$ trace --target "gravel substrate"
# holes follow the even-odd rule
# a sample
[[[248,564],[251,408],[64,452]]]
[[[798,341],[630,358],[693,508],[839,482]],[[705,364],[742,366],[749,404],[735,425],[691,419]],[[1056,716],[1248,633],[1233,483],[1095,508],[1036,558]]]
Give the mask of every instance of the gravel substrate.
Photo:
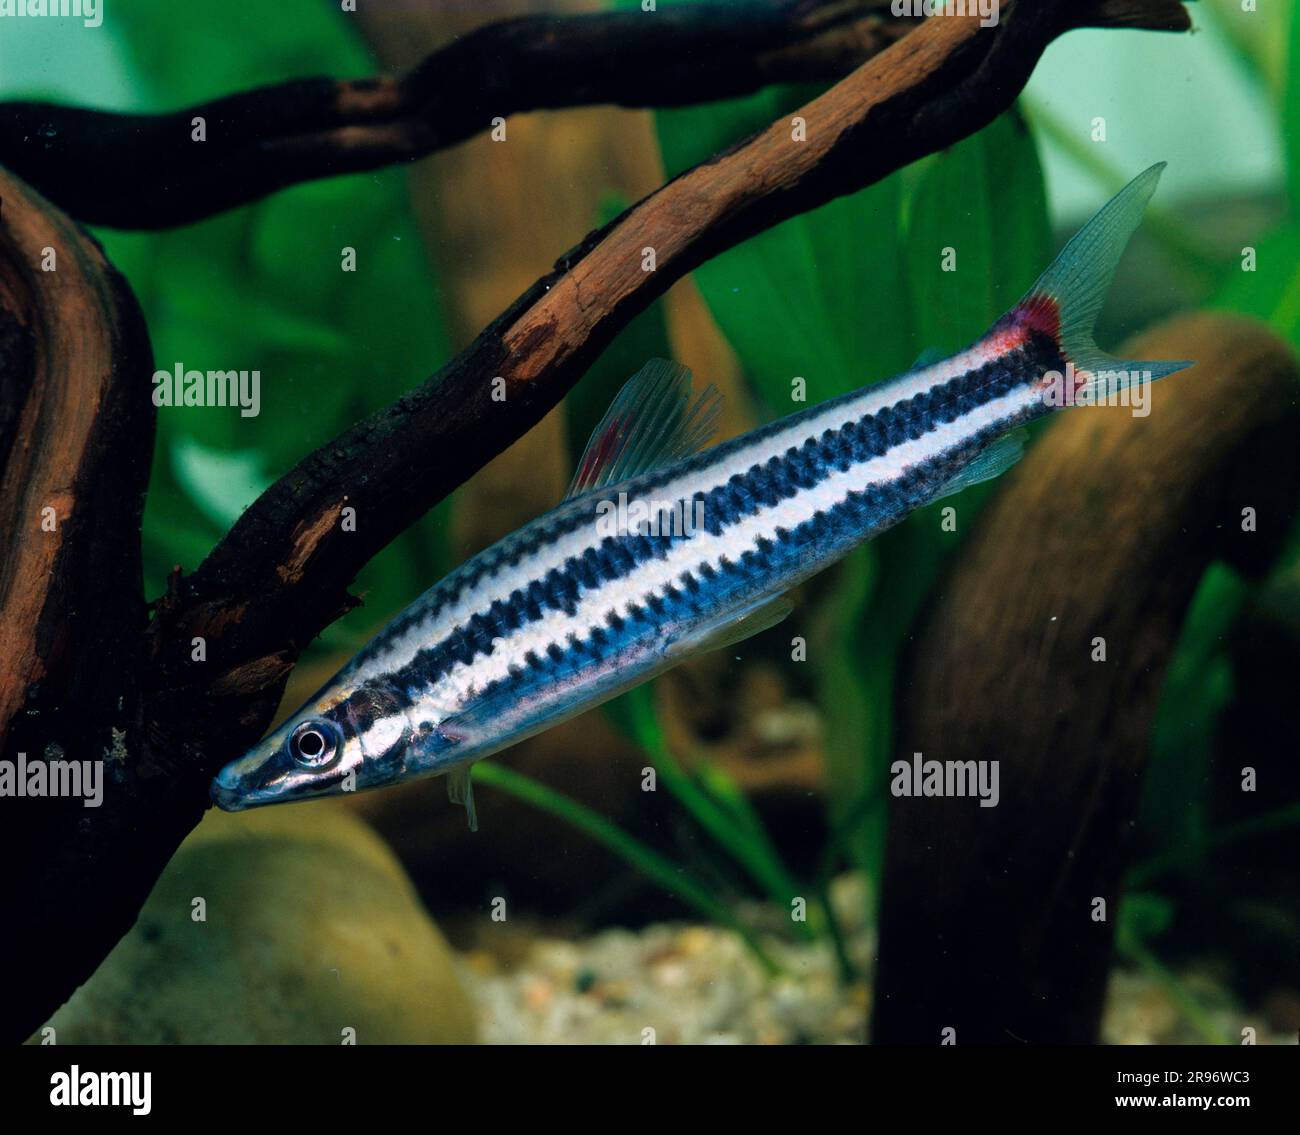
[[[844,985],[828,942],[795,943],[773,933],[759,936],[782,970],[770,979],[734,932],[709,925],[655,924],[636,932],[613,928],[576,941],[538,936],[508,963],[481,948],[460,956],[461,978],[478,1008],[481,1041],[490,1044],[731,1044],[864,1043],[871,992],[865,980]],[[1229,1043],[1239,1043],[1243,1026],[1255,1028],[1258,1044],[1295,1043],[1295,1039],[1240,1011],[1225,990],[1202,972],[1179,974],[1180,992],[1192,994],[1202,1011],[1190,1016],[1166,982],[1142,972],[1119,969],[1112,975],[1103,1025],[1105,1044],[1204,1044],[1211,1033]],[[831,896],[845,934],[846,950],[858,972],[869,973],[874,959],[874,937],[862,914],[867,908],[864,884],[847,875],[834,883]],[[772,913],[752,910],[742,914],[751,925]]]
[[[707,925],[654,924],[639,931],[608,930],[577,942],[544,937],[533,941],[522,962],[505,967],[483,950],[462,958],[462,977],[478,1007],[483,1043],[701,1044],[863,1043],[869,990],[864,982],[841,985],[834,956],[828,943],[792,944],[775,936],[762,935],[763,943],[783,972],[770,980],[745,944],[731,931]],[[866,910],[865,893],[857,880],[847,876],[832,885],[832,903],[840,913],[849,955],[863,973],[873,954],[872,937],[859,912]]]

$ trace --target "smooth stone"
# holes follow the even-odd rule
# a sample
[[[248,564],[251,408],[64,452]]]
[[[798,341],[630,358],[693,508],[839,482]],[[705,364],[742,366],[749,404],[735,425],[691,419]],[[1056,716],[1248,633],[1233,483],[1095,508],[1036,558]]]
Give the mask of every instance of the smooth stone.
[[[473,1043],[476,1033],[474,1010],[456,975],[453,951],[423,909],[400,863],[374,831],[333,803],[273,807],[235,815],[211,812],[170,861],[135,925],[86,984],[51,1019],[57,1043],[265,1043],[340,1044],[353,1035],[356,1043]],[[198,898],[206,904],[206,921],[196,920]]]

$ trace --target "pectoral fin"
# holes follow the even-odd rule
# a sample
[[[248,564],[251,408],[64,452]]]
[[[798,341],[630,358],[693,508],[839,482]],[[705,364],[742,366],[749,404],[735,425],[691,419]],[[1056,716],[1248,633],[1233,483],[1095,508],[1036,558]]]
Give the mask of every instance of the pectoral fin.
[[[472,773],[472,765],[466,764],[448,773],[447,778],[448,797],[451,802],[465,807],[470,831],[477,831],[477,821],[471,777]]]

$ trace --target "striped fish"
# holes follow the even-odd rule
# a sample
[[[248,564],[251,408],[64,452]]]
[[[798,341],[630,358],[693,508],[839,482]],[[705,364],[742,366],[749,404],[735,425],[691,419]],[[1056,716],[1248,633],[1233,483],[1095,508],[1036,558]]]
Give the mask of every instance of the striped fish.
[[[1021,451],[1017,428],[1063,406],[1113,399],[1190,363],[1120,360],[1101,353],[1093,339],[1094,324],[1118,261],[1156,185],[1163,163],[1136,177],[1080,231],[1024,298],[971,347],[948,358],[805,410],[715,447],[703,448],[716,424],[720,400],[711,387],[693,398],[689,371],[662,360],[652,361],[628,382],[593,435],[567,497],[559,506],[474,557],[401,612],[319,692],[248,754],[228,764],[212,782],[212,799],[228,811],[448,774],[450,795],[474,817],[469,772],[472,763],[623,692],[692,655],[739,641],[781,620],[791,608],[783,594],[919,507],[1003,471]]]

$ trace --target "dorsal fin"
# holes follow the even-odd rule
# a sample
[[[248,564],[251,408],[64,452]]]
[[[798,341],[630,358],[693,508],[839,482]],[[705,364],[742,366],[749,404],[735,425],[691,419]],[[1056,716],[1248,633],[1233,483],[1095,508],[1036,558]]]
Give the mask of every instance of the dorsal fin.
[[[693,399],[690,369],[668,360],[652,359],[627,381],[590,438],[566,497],[572,497],[593,489],[614,484],[692,454],[703,448],[716,430],[722,403],[721,395],[712,384]]]

